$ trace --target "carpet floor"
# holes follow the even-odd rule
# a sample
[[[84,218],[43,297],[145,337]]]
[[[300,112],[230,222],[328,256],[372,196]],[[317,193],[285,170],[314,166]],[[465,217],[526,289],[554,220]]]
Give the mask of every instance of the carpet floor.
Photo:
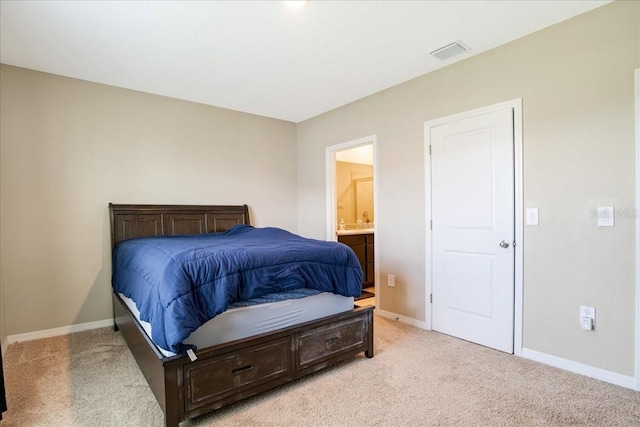
[[[359,356],[331,368],[201,417],[182,423],[180,427],[231,426],[579,426],[640,426],[640,393],[493,350],[441,334],[415,328],[375,316],[375,357],[371,359]],[[151,427],[163,425],[163,414],[121,336],[108,328],[9,345],[4,358],[9,410],[0,424],[4,427],[92,426]]]

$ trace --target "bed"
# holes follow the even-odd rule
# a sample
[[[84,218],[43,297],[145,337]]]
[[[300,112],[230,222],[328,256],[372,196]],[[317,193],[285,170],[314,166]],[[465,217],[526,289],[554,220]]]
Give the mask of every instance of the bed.
[[[140,317],[135,305],[122,293],[113,291],[114,329],[121,332],[165,415],[165,425],[175,427],[182,421],[210,412],[235,402],[284,384],[362,353],[368,358],[373,357],[373,307],[356,307],[327,292],[317,293],[294,300],[269,302],[257,308],[238,306],[217,315],[213,320],[235,325],[245,324],[249,327],[234,326],[229,335],[212,341],[210,336],[223,336],[215,332],[220,323],[199,338],[192,338],[200,329],[189,336],[197,344],[174,348],[175,352],[167,351],[154,343],[148,325]],[[248,206],[134,205],[109,204],[112,252],[118,243],[139,237],[192,235],[229,232],[250,225]],[[260,311],[268,308],[279,313],[284,304],[290,311],[280,317],[287,322],[275,322],[268,316],[263,323]],[[264,324],[273,324],[264,331],[260,327]],[[308,317],[297,317],[301,313]]]

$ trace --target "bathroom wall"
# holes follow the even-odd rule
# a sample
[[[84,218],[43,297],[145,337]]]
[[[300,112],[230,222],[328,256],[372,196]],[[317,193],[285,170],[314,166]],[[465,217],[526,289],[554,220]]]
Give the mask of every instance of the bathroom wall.
[[[373,165],[368,165],[348,162],[336,161],[336,180],[337,202],[337,212],[336,217],[338,224],[342,218],[346,224],[354,224],[359,219],[364,220],[356,217],[356,179],[373,178]],[[372,223],[374,219],[374,213],[372,208],[368,213]],[[373,195],[371,190],[369,197],[373,201]],[[358,186],[362,189],[364,187]]]

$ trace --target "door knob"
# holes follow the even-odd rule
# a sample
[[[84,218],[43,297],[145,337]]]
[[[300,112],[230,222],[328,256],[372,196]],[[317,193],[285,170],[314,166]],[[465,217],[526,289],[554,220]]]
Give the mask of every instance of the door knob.
[[[509,246],[509,242],[505,240],[504,240],[499,243],[500,247],[504,248],[508,248]]]

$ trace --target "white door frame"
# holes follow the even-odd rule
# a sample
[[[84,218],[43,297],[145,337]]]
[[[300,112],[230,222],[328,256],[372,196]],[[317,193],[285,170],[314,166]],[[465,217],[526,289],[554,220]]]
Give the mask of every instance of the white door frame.
[[[327,225],[326,232],[326,239],[329,241],[337,241],[336,231],[338,226],[336,213],[337,211],[337,187],[335,176],[336,153],[342,151],[370,144],[372,145],[373,155],[373,170],[374,178],[373,182],[374,212],[374,248],[378,239],[376,231],[378,220],[378,178],[377,155],[377,139],[376,135],[372,135],[343,143],[327,147],[325,156],[326,162],[326,221]],[[375,306],[379,307],[380,304],[379,299],[378,282],[379,251],[374,251],[374,272]]]
[[[636,314],[635,318],[636,322],[636,344],[635,357],[636,361],[635,372],[635,386],[636,390],[640,391],[640,263],[639,259],[640,251],[640,221],[637,219],[640,214],[640,69],[635,69],[635,117],[636,139],[636,209],[635,213],[636,227],[636,263],[635,267],[636,271]]]
[[[515,220],[515,260],[514,279],[515,283],[514,296],[514,355],[522,356],[523,287],[523,208],[522,145],[523,141],[522,130],[522,97],[512,100],[425,122],[424,126],[425,180],[425,215],[426,219],[425,260],[425,297],[425,324],[428,329],[432,329],[432,308],[430,297],[432,290],[432,237],[430,224],[431,220],[431,161],[429,150],[431,143],[431,128],[440,125],[506,108],[512,108],[514,113],[514,175],[515,179],[514,186],[515,191],[514,198],[515,204],[514,208]]]

